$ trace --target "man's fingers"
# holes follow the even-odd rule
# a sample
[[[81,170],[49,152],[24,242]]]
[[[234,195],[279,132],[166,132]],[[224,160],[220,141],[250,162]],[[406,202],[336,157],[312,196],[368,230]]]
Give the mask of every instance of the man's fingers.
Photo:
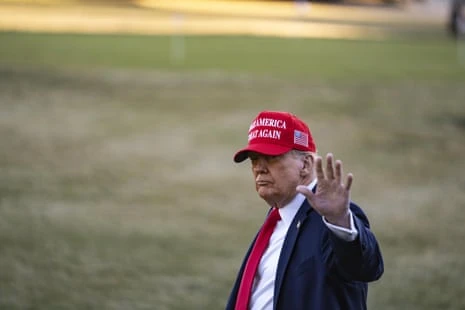
[[[353,176],[350,172],[347,176],[347,179],[345,187],[346,191],[350,191],[353,180]]]
[[[343,179],[343,165],[341,160],[334,161],[333,154],[329,152],[326,157],[327,162],[324,170],[323,167],[323,159],[319,156],[315,156],[315,167],[317,179],[318,182],[328,182],[332,183],[332,179],[336,182],[333,184],[337,184],[340,186],[344,186],[347,191],[350,191],[352,184],[353,179],[353,175],[349,173],[347,177],[345,185],[342,183]],[[298,191],[307,196],[313,195],[313,193],[307,194],[303,188],[302,191],[298,190]],[[297,187],[300,188],[300,186]]]
[[[335,165],[335,179],[338,185],[339,184],[343,184],[341,183],[342,181],[343,169],[342,162],[340,160],[336,160]]]
[[[319,180],[324,180],[325,178],[324,172],[323,171],[322,162],[322,158],[320,156],[316,156],[315,161],[315,168],[318,181]]]
[[[326,167],[326,175],[329,180],[335,179],[334,178],[334,174],[333,159],[333,155],[330,153],[328,153],[326,157],[326,162],[327,160]]]

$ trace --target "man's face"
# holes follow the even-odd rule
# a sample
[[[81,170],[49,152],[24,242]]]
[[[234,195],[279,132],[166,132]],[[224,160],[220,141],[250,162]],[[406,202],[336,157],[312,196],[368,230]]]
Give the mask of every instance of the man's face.
[[[255,180],[256,190],[260,197],[266,201],[270,205],[274,207],[282,207],[291,201],[296,196],[296,187],[304,183],[308,177],[305,172],[301,173],[304,166],[304,160],[302,156],[296,155],[293,151],[277,156],[264,155],[250,151],[248,155],[251,162],[252,170]]]

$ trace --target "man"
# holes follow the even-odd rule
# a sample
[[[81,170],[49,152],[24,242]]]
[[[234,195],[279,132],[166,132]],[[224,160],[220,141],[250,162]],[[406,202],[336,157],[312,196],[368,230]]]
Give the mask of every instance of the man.
[[[241,267],[227,305],[226,310],[357,310],[366,309],[367,283],[379,279],[384,271],[382,256],[376,239],[369,227],[368,219],[360,208],[349,199],[353,177],[350,173],[343,181],[342,161],[334,160],[332,154],[327,154],[325,166],[321,158],[316,153],[316,149],[310,130],[304,122],[292,114],[284,112],[262,111],[253,121],[249,129],[247,147],[238,151],[234,157],[235,163],[250,159],[257,193],[271,207],[265,222],[251,246]]]
[[[459,39],[463,39],[465,35],[465,0],[452,0],[451,5],[449,17],[449,29],[453,36]]]

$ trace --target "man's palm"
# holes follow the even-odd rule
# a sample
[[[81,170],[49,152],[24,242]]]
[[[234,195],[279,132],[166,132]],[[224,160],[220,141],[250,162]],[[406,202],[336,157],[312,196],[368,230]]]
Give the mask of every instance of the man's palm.
[[[342,178],[343,172],[342,163],[339,159],[333,164],[333,154],[328,154],[326,158],[327,163],[325,169],[323,169],[323,162],[321,157],[317,156],[315,159],[315,168],[317,179],[317,187],[314,194],[311,190],[304,186],[298,186],[296,190],[306,196],[314,210],[315,210],[329,222],[333,224],[345,227],[348,227],[349,223],[349,213],[350,189],[352,184],[353,176],[349,173],[345,184],[342,183]]]

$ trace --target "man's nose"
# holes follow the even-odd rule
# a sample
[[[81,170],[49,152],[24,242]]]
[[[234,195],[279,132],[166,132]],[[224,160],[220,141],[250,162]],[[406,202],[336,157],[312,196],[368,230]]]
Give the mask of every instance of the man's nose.
[[[263,158],[259,158],[254,162],[253,169],[256,173],[265,173],[268,171],[267,166],[267,161]]]

